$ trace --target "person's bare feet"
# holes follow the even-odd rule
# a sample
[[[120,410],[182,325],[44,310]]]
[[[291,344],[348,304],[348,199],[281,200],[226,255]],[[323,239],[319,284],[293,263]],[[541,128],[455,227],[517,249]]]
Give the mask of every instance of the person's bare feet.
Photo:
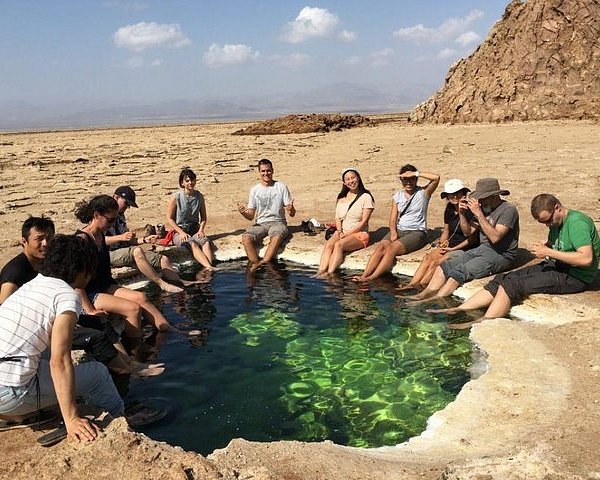
[[[165,366],[145,365],[139,365],[139,368],[134,369],[131,373],[132,377],[141,378],[152,377],[160,375],[165,371]]]
[[[458,313],[462,311],[460,308],[456,307],[451,307],[453,308],[435,309],[426,309],[425,311],[426,313],[441,314],[453,315]]]
[[[368,277],[365,277],[361,275],[356,275],[351,278],[351,279],[353,282],[364,283],[362,282],[367,282],[369,281]]]
[[[161,289],[162,290],[169,293],[179,293],[183,292],[183,288],[180,287],[169,283],[164,281],[162,281],[158,282],[158,284]]]
[[[451,329],[462,330],[470,328],[473,325],[487,319],[488,318],[482,317],[480,318],[472,321],[461,323],[451,323],[447,326]]]

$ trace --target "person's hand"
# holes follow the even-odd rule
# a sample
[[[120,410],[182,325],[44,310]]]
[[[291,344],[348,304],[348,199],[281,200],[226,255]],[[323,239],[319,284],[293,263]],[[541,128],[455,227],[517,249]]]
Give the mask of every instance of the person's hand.
[[[468,201],[468,206],[471,211],[474,215],[475,217],[479,217],[483,213],[479,202],[477,199],[469,198]]]
[[[461,198],[459,201],[458,206],[458,210],[459,214],[464,214],[469,210],[469,206],[468,199],[466,198]]]
[[[143,237],[142,243],[149,243],[154,244],[158,239],[158,235],[150,235]]]
[[[548,252],[552,250],[543,242],[539,241],[537,242],[536,242],[530,247],[529,251],[537,258],[544,258],[548,256]]]
[[[296,210],[295,209],[294,204],[294,200],[292,199],[290,203],[287,205],[285,205],[285,209],[287,213],[291,216],[294,216]]]
[[[243,214],[247,211],[247,207],[242,203],[240,202],[236,202],[237,208],[240,213]]]
[[[402,179],[407,179],[415,177],[418,178],[418,172],[412,171],[407,171],[399,175],[399,178]]]
[[[136,236],[135,232],[131,231],[127,231],[122,234],[121,237],[123,241],[131,242]]]
[[[99,427],[85,418],[75,417],[73,419],[65,420],[65,426],[67,430],[68,438],[77,442],[84,441],[92,441],[96,439],[99,431]]]
[[[206,235],[204,231],[200,230],[196,233],[196,236],[199,238],[204,238]]]
[[[390,239],[392,243],[398,239],[398,233],[395,231],[394,231],[390,233]]]
[[[439,252],[443,255],[444,255],[452,251],[453,251],[453,249],[449,247],[444,247],[440,246],[439,248]]]
[[[187,242],[190,240],[190,236],[188,233],[184,232],[183,232],[179,234],[179,236],[181,243]]]

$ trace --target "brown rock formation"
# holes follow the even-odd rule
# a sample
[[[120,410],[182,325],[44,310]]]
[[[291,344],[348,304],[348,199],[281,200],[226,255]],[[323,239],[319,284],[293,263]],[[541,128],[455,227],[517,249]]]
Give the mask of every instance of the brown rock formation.
[[[513,0],[507,7],[502,19],[496,24],[484,42],[468,57],[459,61],[450,68],[443,87],[429,99],[416,107],[411,114],[411,121],[441,123],[499,122],[517,120],[578,119],[600,118],[600,0]]]
[[[362,115],[324,114],[295,114],[261,122],[237,131],[232,134],[237,135],[266,135],[279,134],[302,133],[314,133],[336,131],[355,127],[361,125],[366,125],[370,124],[370,120]]]

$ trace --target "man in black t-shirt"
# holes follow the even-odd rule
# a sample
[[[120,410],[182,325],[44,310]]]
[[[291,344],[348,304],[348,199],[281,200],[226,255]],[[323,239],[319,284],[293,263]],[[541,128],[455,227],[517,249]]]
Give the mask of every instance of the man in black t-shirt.
[[[7,263],[0,272],[0,305],[13,293],[24,284],[31,280],[37,275],[36,268],[37,264],[44,258],[47,245],[54,235],[55,231],[54,223],[50,219],[43,217],[30,217],[23,223],[21,243],[23,248],[22,252]]]

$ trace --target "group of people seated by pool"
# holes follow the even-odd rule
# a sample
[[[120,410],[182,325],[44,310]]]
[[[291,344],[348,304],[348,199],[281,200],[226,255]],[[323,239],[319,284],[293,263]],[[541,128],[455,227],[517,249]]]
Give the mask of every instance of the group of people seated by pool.
[[[160,310],[143,293],[119,285],[112,276],[111,267],[133,266],[165,292],[176,293],[194,282],[182,280],[168,257],[148,248],[144,244],[185,247],[204,269],[215,270],[213,250],[206,232],[207,210],[203,194],[196,190],[196,174],[187,167],[179,173],[179,189],[168,201],[165,236],[150,232],[140,237],[128,228],[125,213],[129,207],[137,207],[135,191],[129,186],[118,187],[112,195],[99,195],[75,205],[75,216],[85,225],[72,235],[56,234],[52,220],[33,216],[23,223],[21,237],[22,252],[6,264],[0,273],[0,415],[11,422],[58,402],[68,436],[78,440],[94,440],[99,427],[79,414],[75,398],[83,397],[116,417],[124,413],[124,403],[108,372],[152,377],[164,371],[164,365],[140,365],[133,362],[122,340],[141,338],[143,321],[162,332],[172,328]],[[472,192],[459,178],[446,181],[440,197],[447,202],[441,238],[429,246],[412,280],[398,288],[399,294],[412,289],[420,290],[409,298],[416,302],[449,296],[463,283],[497,274],[483,289],[456,308],[431,310],[451,314],[462,310],[488,308],[482,319],[506,316],[512,305],[535,293],[565,294],[585,291],[597,274],[600,249],[598,233],[590,216],[566,208],[554,195],[543,193],[533,198],[530,211],[534,219],[548,227],[548,238],[533,245],[528,251],[541,262],[513,271],[520,231],[517,207],[501,198],[510,194],[493,178],[479,178]],[[363,273],[352,278],[357,282],[370,282],[391,269],[397,257],[426,247],[428,205],[440,182],[440,176],[406,164],[399,169],[400,188],[392,197],[389,219],[389,235],[375,244]],[[242,236],[242,243],[252,269],[274,260],[289,235],[286,216],[295,217],[296,211],[288,186],[273,179],[273,163],[266,158],[258,162],[259,183],[252,187],[247,204],[239,202],[236,210],[252,224]],[[341,173],[342,187],[335,204],[335,224],[321,254],[317,276],[331,275],[341,266],[347,254],[370,246],[369,222],[376,202],[355,168],[347,168]],[[72,366],[71,348],[85,348],[98,361]],[[117,332],[107,313],[124,319],[124,329]],[[259,255],[261,241],[270,238],[262,260]]]

